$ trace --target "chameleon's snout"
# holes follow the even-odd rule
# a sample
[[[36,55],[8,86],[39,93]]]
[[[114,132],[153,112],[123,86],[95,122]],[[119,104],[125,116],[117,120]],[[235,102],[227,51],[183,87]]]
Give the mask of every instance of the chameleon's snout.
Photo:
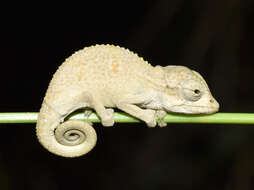
[[[211,109],[210,113],[214,113],[219,111],[220,106],[218,102],[213,98],[212,98],[209,100]]]

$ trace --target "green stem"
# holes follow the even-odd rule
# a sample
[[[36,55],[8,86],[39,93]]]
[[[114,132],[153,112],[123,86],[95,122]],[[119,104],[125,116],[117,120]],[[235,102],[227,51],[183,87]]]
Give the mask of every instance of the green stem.
[[[210,115],[193,115],[175,114],[169,113],[171,114],[167,114],[163,120],[167,123],[191,123],[212,124],[254,124],[254,113],[218,113]],[[36,123],[37,119],[37,114],[39,113],[33,112],[15,112],[11,113],[0,113],[0,123]],[[124,113],[118,112],[114,113],[115,122],[120,123],[134,123],[139,122],[141,121]],[[76,112],[70,115],[68,119],[73,119],[84,120],[86,119],[83,113],[81,112]],[[93,113],[87,118],[87,119],[92,122],[98,123],[100,121],[97,115]]]

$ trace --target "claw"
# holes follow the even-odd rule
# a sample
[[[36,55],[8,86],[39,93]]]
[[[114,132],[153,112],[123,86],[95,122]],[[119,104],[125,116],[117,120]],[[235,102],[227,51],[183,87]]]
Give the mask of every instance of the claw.
[[[156,116],[158,120],[158,123],[159,127],[166,127],[167,125],[167,123],[163,121],[163,119],[167,114],[168,113],[163,110],[157,110],[156,112]]]

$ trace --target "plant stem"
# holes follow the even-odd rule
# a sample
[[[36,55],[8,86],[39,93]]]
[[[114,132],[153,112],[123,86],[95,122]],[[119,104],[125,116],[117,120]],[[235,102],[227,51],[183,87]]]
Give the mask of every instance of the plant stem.
[[[165,116],[163,120],[167,123],[189,123],[212,124],[254,124],[254,113],[218,113],[210,115],[194,115],[174,114],[170,113]],[[36,123],[38,113],[34,112],[14,112],[10,113],[0,113],[0,123]],[[116,123],[134,123],[141,121],[128,115],[128,114],[120,112],[114,113],[114,118]],[[99,123],[100,121],[97,115],[93,112],[87,119],[82,112],[75,112],[68,117],[68,119],[73,119],[84,120],[86,119],[92,122]]]

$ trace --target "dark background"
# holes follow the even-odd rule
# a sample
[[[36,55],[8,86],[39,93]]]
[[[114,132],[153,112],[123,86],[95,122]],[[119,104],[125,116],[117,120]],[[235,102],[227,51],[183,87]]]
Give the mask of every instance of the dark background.
[[[37,1],[28,4],[11,2],[1,5],[1,36],[0,40],[1,89],[0,112],[14,112],[39,111],[48,84],[53,74],[61,63],[74,52],[86,46],[105,43],[119,45],[130,49],[146,59],[153,65],[184,65],[196,70],[203,75],[221,106],[220,112],[253,112],[254,105],[253,74],[254,69],[253,34],[254,5],[253,0],[193,0],[163,0],[115,1],[98,1],[84,1],[79,4],[73,1],[56,4]],[[254,160],[253,141],[254,133],[253,126],[233,125],[181,125],[171,124],[166,128],[149,129],[142,124],[117,124],[112,128],[104,128],[99,124],[94,125],[98,136],[97,146],[85,156],[74,159],[58,157],[48,152],[38,143],[35,133],[35,124],[0,124],[0,190],[18,190],[95,189],[177,189],[181,190],[202,189],[218,189],[243,190],[254,189]]]

